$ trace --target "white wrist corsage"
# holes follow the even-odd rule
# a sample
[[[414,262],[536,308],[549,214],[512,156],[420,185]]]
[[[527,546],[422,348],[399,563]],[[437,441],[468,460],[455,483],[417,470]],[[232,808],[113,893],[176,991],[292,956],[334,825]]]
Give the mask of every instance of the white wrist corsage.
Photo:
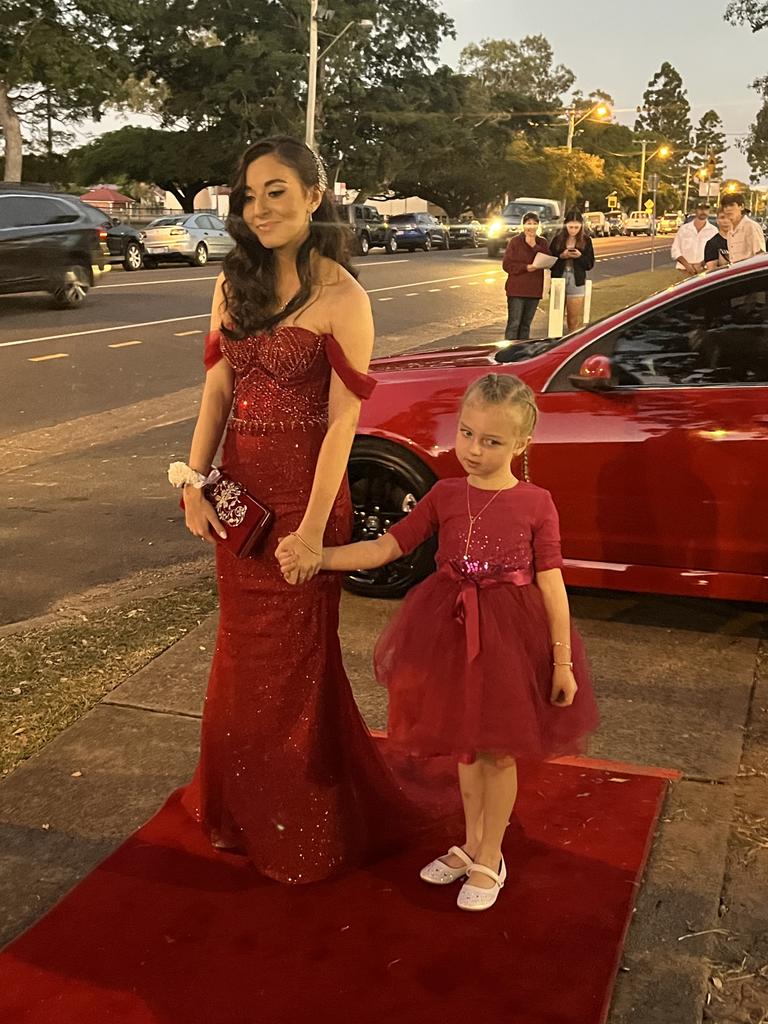
[[[210,473],[206,476],[192,469],[185,462],[174,462],[169,465],[168,472],[169,482],[176,488],[188,485],[201,489],[206,486],[217,482],[220,476],[219,470],[215,468],[211,469]]]

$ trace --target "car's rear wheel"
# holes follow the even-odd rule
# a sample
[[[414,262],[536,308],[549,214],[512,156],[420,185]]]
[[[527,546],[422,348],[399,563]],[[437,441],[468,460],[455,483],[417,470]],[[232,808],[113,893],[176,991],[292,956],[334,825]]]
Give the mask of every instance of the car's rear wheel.
[[[421,247],[424,252],[429,252],[432,247],[432,241],[429,235],[427,235]]]
[[[204,243],[200,242],[197,246],[193,257],[191,261],[191,265],[199,267],[205,266],[208,261],[208,250]]]
[[[487,253],[488,257],[493,258],[497,258],[501,247],[497,244],[487,244]]]
[[[370,250],[370,240],[368,234],[362,234],[359,239],[358,247],[360,255],[367,256]]]
[[[386,243],[385,250],[390,254],[395,254],[398,250],[398,245],[396,237],[392,234],[388,239]]]
[[[135,242],[130,242],[126,248],[123,263],[124,269],[129,272],[133,271],[137,271],[141,269],[143,262],[142,252],[140,246]]]
[[[91,279],[89,271],[83,265],[72,265],[65,270],[61,284],[53,290],[52,294],[55,307],[61,309],[76,309],[83,305],[91,285]]]
[[[446,233],[443,237],[441,248],[445,251],[450,250],[450,236]]]
[[[363,436],[355,441],[349,458],[348,475],[354,511],[353,540],[373,540],[387,532],[388,528],[404,518],[435,482],[435,476],[418,458],[394,443]],[[395,598],[403,596],[411,587],[426,577],[434,568],[435,542],[427,542],[411,554],[377,570],[358,570],[344,576],[344,587],[353,593],[380,598]]]

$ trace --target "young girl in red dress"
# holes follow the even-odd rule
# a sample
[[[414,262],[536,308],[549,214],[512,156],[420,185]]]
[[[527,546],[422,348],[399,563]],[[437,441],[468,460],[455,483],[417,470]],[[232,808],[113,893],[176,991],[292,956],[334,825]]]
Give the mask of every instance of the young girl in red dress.
[[[507,876],[501,845],[518,792],[517,759],[537,760],[578,751],[582,738],[597,727],[598,716],[582,643],[572,626],[562,576],[558,516],[549,492],[513,475],[510,463],[527,451],[538,414],[532,390],[515,376],[490,374],[474,382],[463,397],[456,439],[456,454],[468,477],[440,480],[406,517],[378,540],[324,548],[322,568],[336,570],[377,568],[410,552],[433,534],[438,534],[437,571],[410,593],[377,643],[375,654],[376,677],[390,689],[389,742],[400,750],[422,757],[450,755],[456,759],[466,824],[465,841],[421,870],[422,880],[442,886],[467,877],[456,902],[464,910],[485,910],[494,904]],[[290,555],[280,561],[289,582],[294,568]]]

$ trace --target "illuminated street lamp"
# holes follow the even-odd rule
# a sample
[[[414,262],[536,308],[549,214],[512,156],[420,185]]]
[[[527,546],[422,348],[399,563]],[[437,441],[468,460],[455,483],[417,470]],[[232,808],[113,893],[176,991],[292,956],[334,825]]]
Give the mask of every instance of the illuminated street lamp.
[[[646,162],[658,156],[662,159],[666,159],[672,154],[672,150],[670,146],[666,144],[660,145],[654,152],[647,156],[647,141],[643,139],[642,144],[640,182],[637,211],[642,212],[642,199],[645,181],[645,174]]]
[[[588,119],[604,120],[612,115],[610,108],[605,102],[598,102],[586,111],[582,116],[577,119],[576,116],[577,111],[573,108],[567,111],[569,118],[566,148],[569,153],[572,151],[575,128],[584,121]]]

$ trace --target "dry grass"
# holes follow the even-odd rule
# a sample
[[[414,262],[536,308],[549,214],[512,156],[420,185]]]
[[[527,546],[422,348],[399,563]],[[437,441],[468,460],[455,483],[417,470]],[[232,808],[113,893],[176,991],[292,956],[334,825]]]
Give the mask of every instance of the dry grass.
[[[215,587],[211,579],[201,579],[177,589],[114,605],[73,613],[51,625],[0,637],[0,776],[5,775],[81,716],[111,690],[193,629],[216,605]]]

